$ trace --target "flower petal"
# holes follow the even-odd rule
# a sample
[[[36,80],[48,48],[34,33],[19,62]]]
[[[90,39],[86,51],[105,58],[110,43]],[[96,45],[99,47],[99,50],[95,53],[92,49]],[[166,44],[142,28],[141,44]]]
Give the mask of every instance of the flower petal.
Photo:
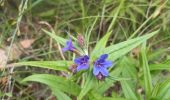
[[[109,74],[109,73],[106,68],[100,68],[100,72],[101,72],[103,76],[108,76]]]
[[[103,64],[104,67],[107,68],[111,67],[112,66],[112,62],[110,61],[105,61]]]
[[[67,45],[71,45],[69,44],[73,41],[71,39],[67,41],[66,44]]]
[[[88,65],[83,65],[85,66],[80,65],[77,67],[77,71],[84,70],[88,69]]]
[[[64,47],[63,49],[62,47],[62,52],[64,52],[68,50],[68,48]]]
[[[103,59],[104,60],[108,58],[108,54],[104,54],[102,55],[101,55],[99,59]]]
[[[93,69],[93,73],[95,76],[99,74],[100,69],[99,69],[95,67]]]
[[[71,39],[67,41],[65,47],[63,48],[62,49],[63,52],[68,51],[73,51],[74,49],[74,47],[72,43],[72,39],[70,38]]]
[[[81,61],[82,57],[79,57],[74,59],[74,63],[79,64],[81,64]]]
[[[84,56],[85,60],[89,61],[87,60],[89,60],[89,56],[86,55]]]

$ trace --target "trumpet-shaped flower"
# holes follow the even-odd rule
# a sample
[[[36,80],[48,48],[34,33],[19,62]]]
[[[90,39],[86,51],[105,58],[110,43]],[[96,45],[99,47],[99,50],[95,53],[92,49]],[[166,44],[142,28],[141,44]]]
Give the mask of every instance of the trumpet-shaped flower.
[[[72,39],[70,38],[71,39],[67,41],[65,47],[63,48],[62,49],[63,52],[68,51],[74,51],[75,48],[72,43]]]
[[[105,59],[109,58],[108,57],[108,54],[104,54],[100,56],[94,63],[93,74],[96,76],[101,76],[105,77],[109,75],[109,73],[107,69],[108,68],[112,66],[112,62]]]
[[[74,60],[75,64],[77,64],[77,71],[84,70],[88,69],[89,65],[89,57],[87,55],[79,57]]]

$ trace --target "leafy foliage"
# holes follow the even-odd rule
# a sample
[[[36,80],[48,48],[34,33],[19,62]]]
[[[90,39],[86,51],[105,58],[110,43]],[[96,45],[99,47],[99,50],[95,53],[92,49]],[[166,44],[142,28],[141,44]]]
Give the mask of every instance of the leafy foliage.
[[[169,44],[170,34],[169,21],[170,15],[169,11],[170,1],[151,0],[134,0],[130,1],[124,0],[103,0],[99,1],[89,0],[27,0],[23,1],[17,0],[8,1],[1,1],[2,12],[0,12],[1,18],[0,17],[1,23],[0,27],[1,31],[0,42],[0,56],[2,50],[8,61],[2,61],[6,64],[0,64],[0,92],[1,99],[21,99],[28,100],[41,99],[73,100],[71,99],[82,100],[154,100],[166,100],[170,99],[170,86],[169,71],[170,67]],[[98,76],[93,74],[94,64],[96,61],[102,54],[108,54],[108,60],[114,64],[108,68],[109,76],[100,76],[103,81],[99,81]],[[86,55],[90,58],[88,64],[87,61],[79,65],[83,66],[85,64],[89,66],[87,70],[76,71],[77,66],[74,62],[75,58]],[[70,51],[75,53],[66,52],[62,52],[62,49],[71,37],[74,47]],[[33,38],[34,42],[27,48],[22,47],[18,41],[29,38]],[[9,57],[13,57],[14,59],[10,60]],[[81,40],[78,36],[82,36]],[[17,54],[18,58],[14,58]]]

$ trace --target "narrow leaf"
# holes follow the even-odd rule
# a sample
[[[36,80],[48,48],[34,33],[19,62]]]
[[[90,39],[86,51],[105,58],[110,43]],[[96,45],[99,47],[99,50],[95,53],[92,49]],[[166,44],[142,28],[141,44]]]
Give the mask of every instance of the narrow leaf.
[[[22,62],[14,63],[14,66],[31,66],[45,68],[57,70],[64,71],[68,71],[68,68],[72,62],[70,61],[29,61],[25,62]]]
[[[47,31],[48,30],[43,29],[42,30],[52,38],[59,43],[64,46],[67,40],[63,38],[56,35],[55,34],[55,33]]]
[[[60,91],[68,93],[76,96],[78,95],[80,91],[80,87],[73,82],[63,77],[57,76],[46,74],[34,74],[36,75],[32,75],[28,77],[26,77],[26,78],[22,80],[22,82],[31,81],[38,82],[48,85],[54,92],[60,90]]]
[[[124,94],[127,99],[136,100],[137,100],[137,98],[135,94],[129,85],[126,81],[121,81],[121,84],[123,91]]]
[[[98,57],[98,55],[102,54],[100,53],[105,47],[110,35],[111,35],[112,31],[107,33],[106,34],[101,40],[100,38],[100,40],[96,45],[92,52],[91,57],[93,59]]]
[[[153,36],[158,33],[159,30],[155,31],[149,34],[139,37],[132,39],[130,39],[126,41],[113,45],[110,46],[104,49],[102,53],[104,54],[105,53],[109,54],[109,59],[113,60],[113,61],[121,57],[133,49],[138,46],[145,41]]]
[[[147,42],[143,43],[141,50],[142,62],[143,70],[144,78],[144,82],[146,93],[146,98],[149,99],[150,97],[153,86],[152,85],[152,81],[149,67],[147,58],[146,54],[147,56],[146,51],[146,43]]]
[[[87,79],[79,95],[77,99],[79,100],[83,100],[82,99],[93,87],[95,83],[95,80],[93,76],[92,77],[92,73],[89,73],[88,77],[87,75]],[[91,71],[90,70],[90,72],[91,72]]]

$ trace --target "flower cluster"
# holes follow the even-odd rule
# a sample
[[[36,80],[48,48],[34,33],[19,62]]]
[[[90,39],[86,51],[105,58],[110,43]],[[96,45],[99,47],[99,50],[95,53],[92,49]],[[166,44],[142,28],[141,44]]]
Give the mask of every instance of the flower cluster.
[[[109,73],[107,69],[108,68],[112,66],[112,62],[108,60],[105,60],[108,58],[108,54],[102,54],[98,59],[94,61],[93,66],[94,64],[93,73],[99,81],[100,80],[104,80],[106,76],[107,77],[109,74]],[[90,59],[88,55],[82,55],[79,57],[74,59],[74,63],[76,63],[70,67],[72,68],[70,68],[73,73],[74,71],[74,73],[79,71],[82,70],[87,70],[89,67],[90,63],[89,59]],[[74,52],[76,53],[77,51],[75,47],[73,45],[71,37],[70,40],[67,41],[65,47],[61,50],[64,52],[69,51]],[[81,42],[83,41],[79,42],[79,40],[78,38],[78,43],[83,43]],[[80,44],[82,48],[82,46],[84,45]]]

